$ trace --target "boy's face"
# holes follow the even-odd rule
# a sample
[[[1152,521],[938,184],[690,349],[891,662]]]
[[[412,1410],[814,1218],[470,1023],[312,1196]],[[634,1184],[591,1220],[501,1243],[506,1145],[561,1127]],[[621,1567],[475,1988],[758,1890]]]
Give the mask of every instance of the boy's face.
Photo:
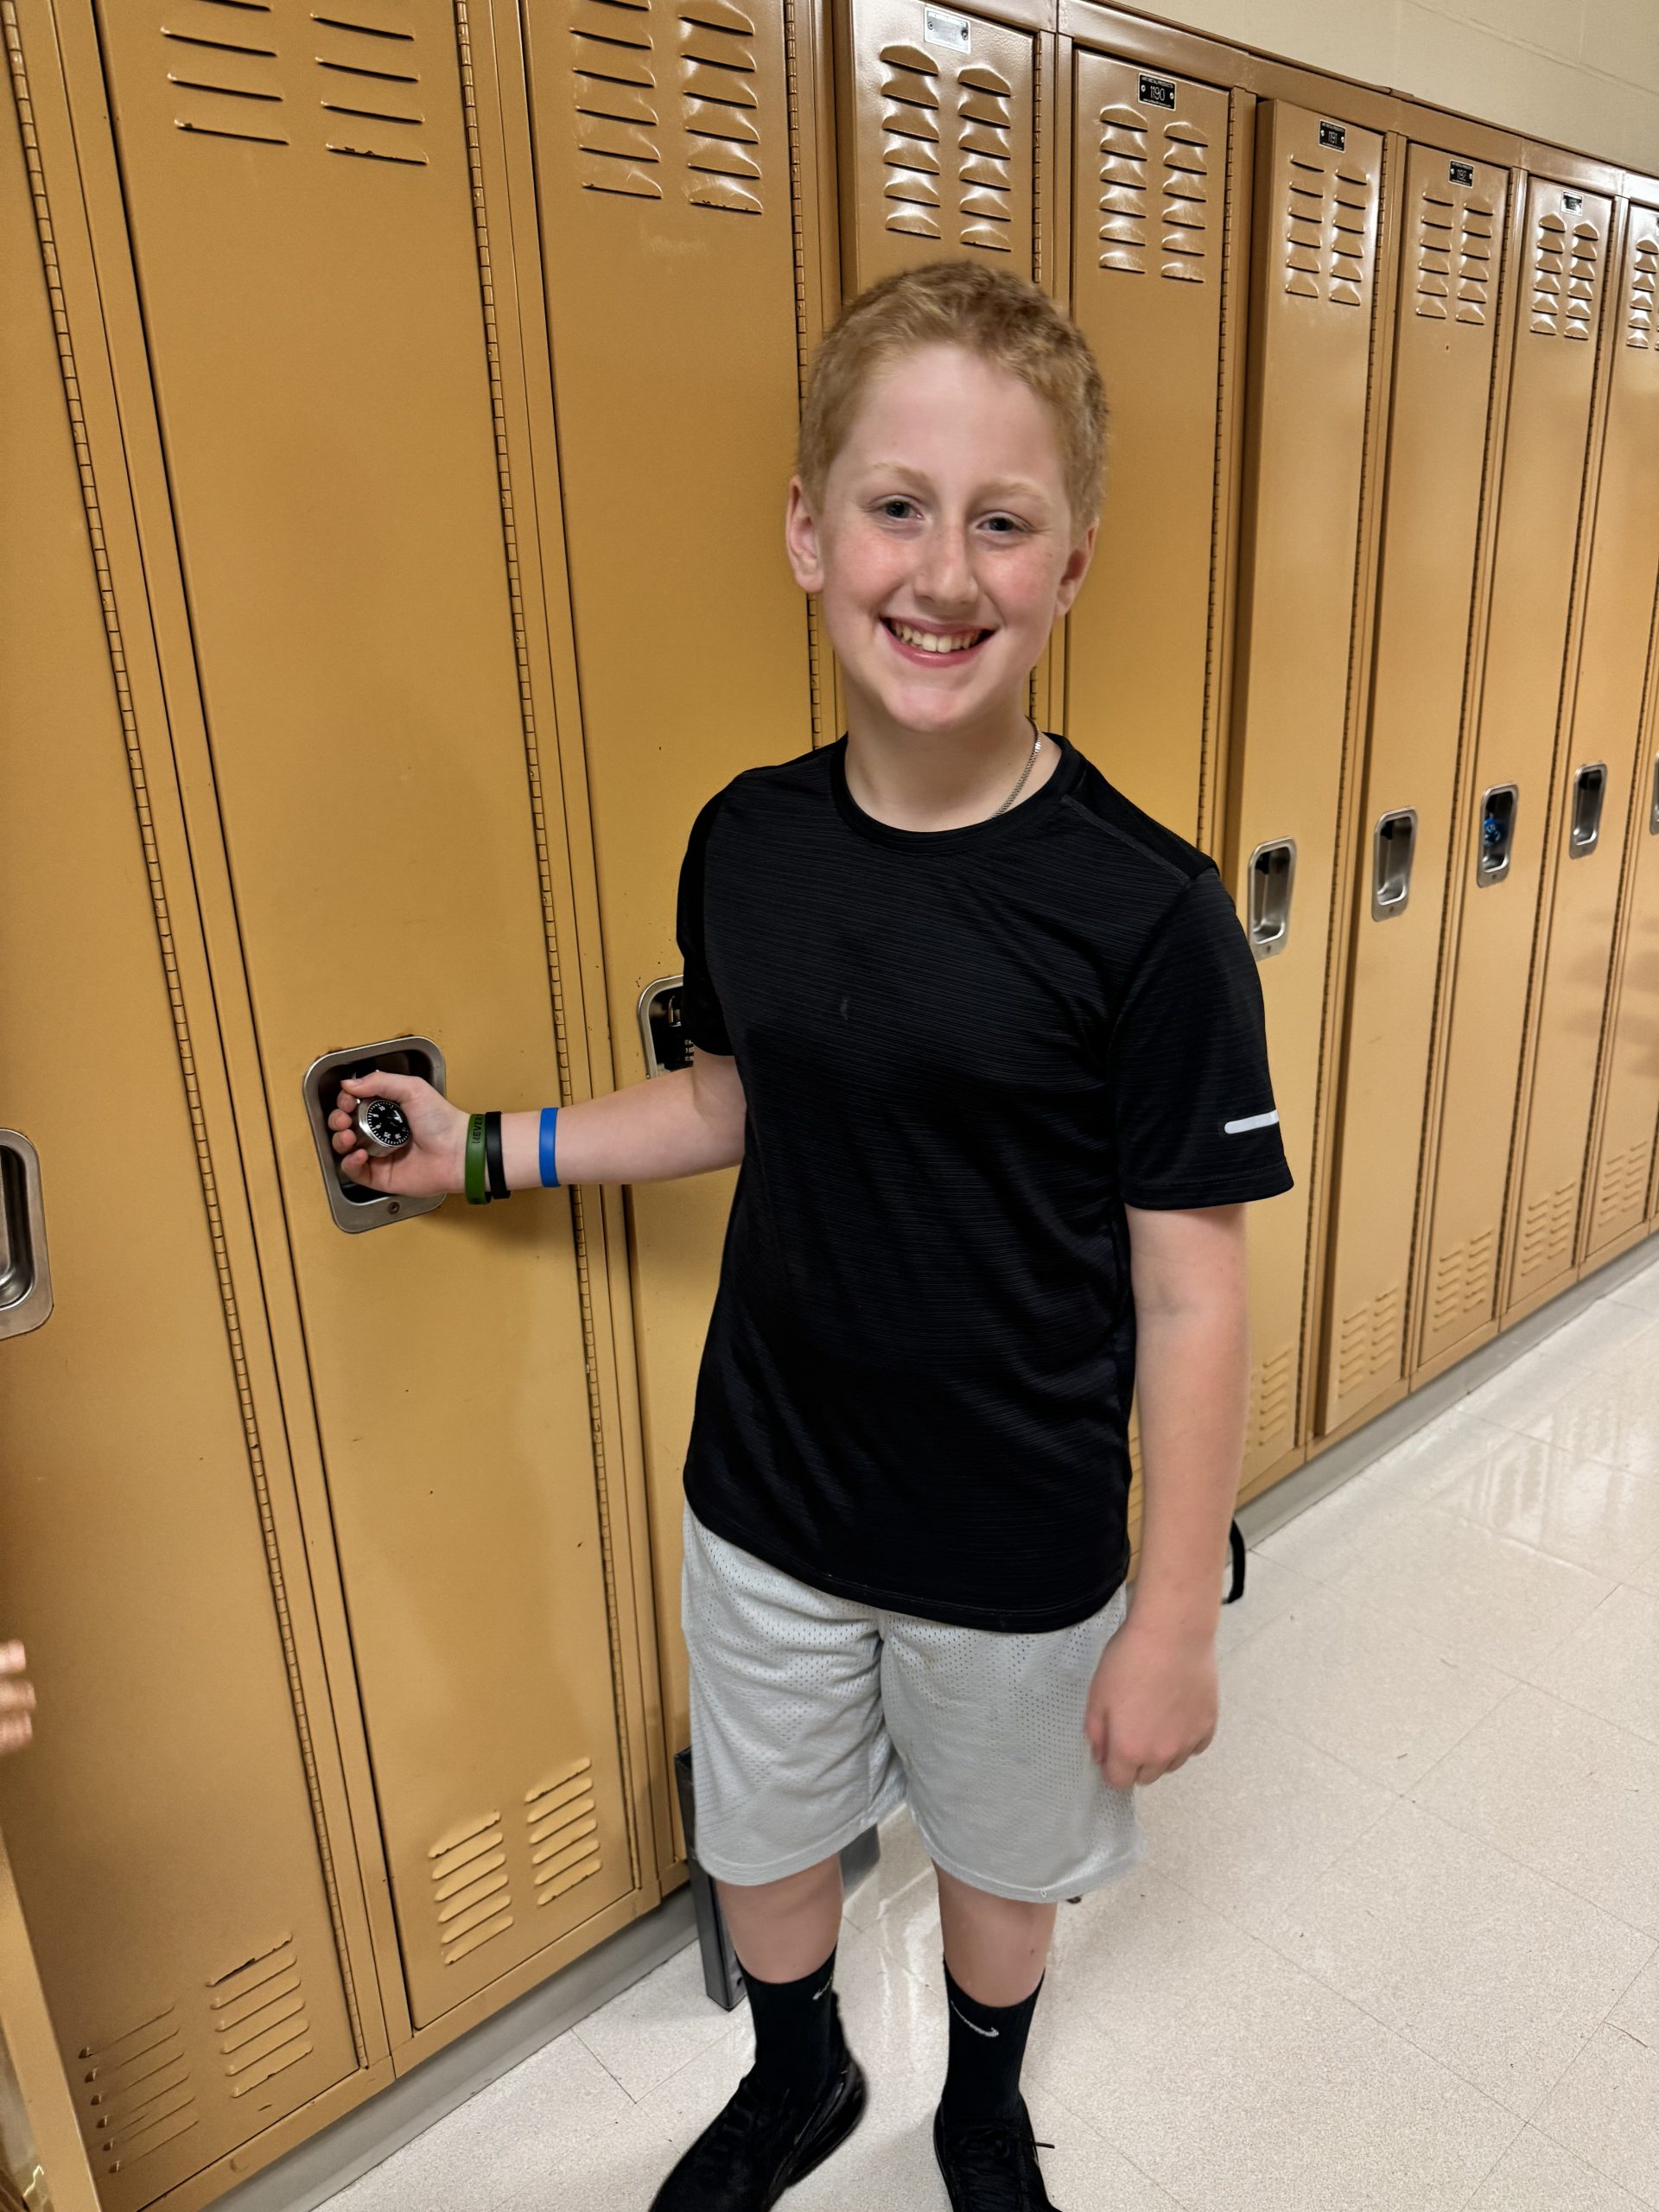
[[[1078,534],[1071,517],[1057,434],[1048,406],[1018,378],[949,344],[912,353],[869,381],[845,442],[830,466],[818,510],[810,509],[798,480],[791,487],[785,538],[797,582],[819,596],[824,620],[849,687],[852,713],[918,735],[978,731],[1024,715],[1027,682],[1055,621],[1070,608],[1088,568],[1096,526]]]

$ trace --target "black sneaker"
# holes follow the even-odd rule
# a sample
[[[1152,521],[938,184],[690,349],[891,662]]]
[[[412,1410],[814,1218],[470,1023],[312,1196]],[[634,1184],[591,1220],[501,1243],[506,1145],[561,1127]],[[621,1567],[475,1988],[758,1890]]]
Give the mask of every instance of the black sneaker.
[[[1057,2212],[1047,2194],[1036,2157],[1037,2145],[1023,2099],[1017,2118],[945,2130],[942,2107],[935,2113],[934,2137],[936,2157],[955,2212]]]
[[[867,2085],[862,2069],[843,2044],[839,2061],[824,2089],[810,2102],[795,2092],[769,2092],[757,2086],[753,2072],[745,2075],[729,2102],[675,2166],[652,2201],[652,2212],[766,2212],[786,2190],[826,2160],[853,2131],[866,2109]]]

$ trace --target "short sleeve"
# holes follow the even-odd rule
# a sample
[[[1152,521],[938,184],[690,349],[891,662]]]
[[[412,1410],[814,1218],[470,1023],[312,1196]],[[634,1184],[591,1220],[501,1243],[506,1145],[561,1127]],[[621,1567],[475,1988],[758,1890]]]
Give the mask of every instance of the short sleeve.
[[[693,826],[680,874],[677,912],[677,937],[682,957],[683,976],[683,1014],[684,1034],[694,1047],[721,1055],[730,1055],[733,1051],[722,1009],[709,971],[705,932],[705,879],[707,848],[722,796],[718,794],[703,806]]]
[[[1177,894],[1140,957],[1116,1017],[1108,1049],[1121,1197],[1133,1207],[1168,1210],[1230,1205],[1278,1195],[1294,1185],[1283,1147],[1268,1063],[1262,995],[1254,958],[1228,893],[1213,867],[1207,867]]]

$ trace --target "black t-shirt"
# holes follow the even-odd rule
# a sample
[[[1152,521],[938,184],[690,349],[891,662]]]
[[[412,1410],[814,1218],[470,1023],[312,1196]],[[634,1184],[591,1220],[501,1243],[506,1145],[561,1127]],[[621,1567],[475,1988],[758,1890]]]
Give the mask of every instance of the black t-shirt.
[[[1262,1198],[1292,1187],[1270,1092],[1259,979],[1232,904],[1210,859],[1134,806],[1063,738],[1050,779],[1008,812],[960,829],[915,833],[882,824],[860,810],[845,783],[845,742],[738,776],[697,817],[681,875],[678,909],[687,1035],[696,1048],[734,1056],[748,1106],[745,1149],[699,1382],[685,1479],[690,1508],[715,1533],[823,1592],[938,1621],[1005,1630],[1059,1629],[1097,1611],[1125,1579],[1135,1329],[1125,1207],[1185,1209]]]

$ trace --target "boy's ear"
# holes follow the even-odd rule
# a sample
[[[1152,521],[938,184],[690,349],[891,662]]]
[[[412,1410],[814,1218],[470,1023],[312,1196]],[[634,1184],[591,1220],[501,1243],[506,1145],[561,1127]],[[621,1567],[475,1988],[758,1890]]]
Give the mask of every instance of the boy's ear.
[[[798,477],[792,477],[789,486],[785,520],[785,547],[791,568],[798,585],[808,594],[822,591],[824,575],[817,521],[808,504],[805,493]]]
[[[1057,600],[1056,620],[1063,619],[1069,612],[1086,576],[1091,560],[1099,526],[1097,520],[1090,525],[1081,540],[1072,549],[1061,575]]]

